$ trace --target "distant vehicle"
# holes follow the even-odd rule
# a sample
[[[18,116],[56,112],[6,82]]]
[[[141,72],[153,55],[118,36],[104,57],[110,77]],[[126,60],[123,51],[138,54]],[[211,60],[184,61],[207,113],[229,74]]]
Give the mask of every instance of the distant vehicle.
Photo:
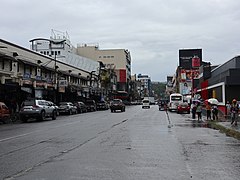
[[[10,117],[10,110],[9,109],[4,102],[0,102],[0,121],[2,121],[4,123],[8,122],[7,121]]]
[[[74,104],[77,108],[77,112],[80,113],[84,113],[85,112],[86,114],[87,110],[87,106],[85,105],[86,104],[80,101],[79,102],[75,102]]]
[[[155,98],[153,97],[148,97],[149,101],[150,101],[150,105],[155,105]]]
[[[45,100],[27,100],[23,102],[21,106],[20,113],[19,111],[20,120],[24,122],[27,122],[28,119],[33,118],[37,119],[37,120],[41,121],[48,117],[51,117],[53,121],[54,120],[55,120],[57,116],[57,111],[54,106],[47,101]]]
[[[114,99],[121,99],[123,101],[128,101],[129,100],[129,96],[128,92],[124,91],[117,91],[115,95],[114,94]]]
[[[61,114],[62,113],[66,113],[70,115],[75,114],[77,114],[77,108],[73,103],[69,102],[60,102],[59,107],[59,113]]]
[[[178,114],[182,113],[186,113],[190,114],[190,107],[188,103],[186,102],[182,102],[184,103],[180,103],[177,108],[177,112]]]
[[[149,99],[143,99],[142,104],[142,108],[150,108],[150,103]]]
[[[86,103],[87,109],[88,112],[96,111],[96,102],[93,100],[86,100],[85,105]]]
[[[100,101],[96,103],[96,106],[97,110],[105,110],[109,109],[109,107],[106,101]]]
[[[178,93],[174,93],[170,95],[170,97],[168,107],[169,111],[175,111],[177,110],[177,106],[181,103],[183,102],[183,95]]]
[[[167,107],[168,101],[166,100],[161,100],[158,102],[159,110],[162,111],[163,111],[167,109]]]
[[[121,112],[125,112],[125,105],[121,99],[113,99],[110,105],[111,112],[116,112],[116,110],[121,110]]]

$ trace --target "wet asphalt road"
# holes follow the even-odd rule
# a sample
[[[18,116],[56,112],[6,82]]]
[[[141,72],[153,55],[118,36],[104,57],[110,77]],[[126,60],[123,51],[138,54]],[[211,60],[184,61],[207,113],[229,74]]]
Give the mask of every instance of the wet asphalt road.
[[[203,123],[198,123],[190,119],[188,115],[181,115],[174,113],[169,113],[170,121],[172,125],[170,127],[165,111],[158,111],[158,106],[153,106],[149,109],[142,109],[141,106],[131,106],[126,108],[126,112],[111,113],[110,110],[106,111],[100,111],[70,116],[60,116],[54,121],[49,120],[42,122],[33,122],[21,124],[7,125],[0,125],[0,179],[19,179],[24,180],[43,179],[74,179],[93,180],[97,179],[136,180],[156,179],[171,180],[175,179],[180,180],[192,179],[221,180],[238,180],[240,176],[240,142],[237,140],[220,133],[216,130],[205,128]]]

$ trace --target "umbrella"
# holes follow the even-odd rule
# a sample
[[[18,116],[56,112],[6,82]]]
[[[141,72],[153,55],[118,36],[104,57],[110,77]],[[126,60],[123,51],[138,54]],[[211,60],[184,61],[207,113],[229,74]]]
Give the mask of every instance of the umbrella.
[[[209,100],[208,98],[208,102],[212,104],[217,105],[219,104],[218,100],[214,98],[210,98]]]

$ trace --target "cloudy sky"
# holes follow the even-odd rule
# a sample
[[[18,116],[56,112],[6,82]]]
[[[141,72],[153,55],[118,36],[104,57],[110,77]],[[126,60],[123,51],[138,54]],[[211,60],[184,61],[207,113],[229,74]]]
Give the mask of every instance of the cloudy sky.
[[[240,0],[148,0],[146,1],[136,0],[33,0],[1,0],[0,38],[27,48],[31,47],[28,40],[39,37],[49,38],[51,34],[51,29],[68,32],[71,41],[74,46],[78,44],[89,43],[99,44],[99,49],[114,49],[116,48],[127,49],[131,52],[132,62],[132,74],[148,74],[153,81],[166,81],[166,75],[173,75],[178,64],[178,55],[179,49],[188,48],[203,48],[203,61],[209,61],[213,64],[221,64],[235,56],[240,54]]]

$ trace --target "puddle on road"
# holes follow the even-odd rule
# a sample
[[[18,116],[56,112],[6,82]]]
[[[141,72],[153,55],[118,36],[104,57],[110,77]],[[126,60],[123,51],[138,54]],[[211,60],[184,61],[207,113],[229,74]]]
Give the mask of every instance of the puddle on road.
[[[185,127],[200,128],[210,128],[208,123],[204,121],[201,121],[189,119],[185,119],[185,122],[181,123],[175,123],[174,126]]]

